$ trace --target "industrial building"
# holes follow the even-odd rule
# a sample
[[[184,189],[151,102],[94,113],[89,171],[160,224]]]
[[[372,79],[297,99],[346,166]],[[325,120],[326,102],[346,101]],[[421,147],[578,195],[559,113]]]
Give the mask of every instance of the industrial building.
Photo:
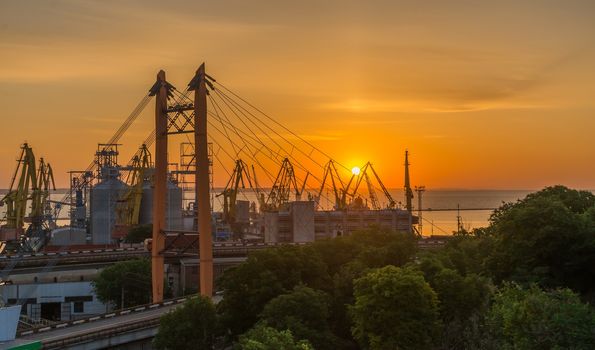
[[[311,201],[298,201],[289,203],[289,211],[267,211],[263,213],[263,221],[262,230],[264,234],[264,241],[268,243],[309,242],[316,240],[341,236],[349,235],[356,231],[372,227],[377,227],[398,232],[411,232],[412,225],[417,224],[417,218],[405,210],[395,209],[369,210],[370,209],[340,211],[336,210],[315,210],[315,203]]]

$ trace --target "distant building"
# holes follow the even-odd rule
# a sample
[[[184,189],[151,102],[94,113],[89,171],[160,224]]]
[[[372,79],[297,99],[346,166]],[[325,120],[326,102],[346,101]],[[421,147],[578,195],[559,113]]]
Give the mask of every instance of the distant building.
[[[388,209],[376,210],[362,209],[341,211],[337,210],[329,210],[323,211],[315,210],[315,203],[311,201],[298,201],[289,203],[289,211],[267,211],[263,213],[261,228],[265,242],[311,242],[315,240],[353,234],[353,232],[375,226],[399,232],[411,232],[414,225],[418,223],[418,217],[411,215],[408,211],[399,209]]]
[[[19,304],[23,305],[21,313],[27,315],[31,320],[36,322],[41,320],[58,321],[68,321],[106,312],[106,305],[99,301],[94,292],[90,281],[79,281],[77,282],[52,282],[8,285],[4,286],[2,295],[4,303],[11,305]]]

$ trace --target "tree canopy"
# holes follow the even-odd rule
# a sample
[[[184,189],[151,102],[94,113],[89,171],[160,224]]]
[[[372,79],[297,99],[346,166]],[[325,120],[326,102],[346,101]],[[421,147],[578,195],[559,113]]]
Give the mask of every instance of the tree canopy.
[[[161,317],[158,332],[153,341],[153,346],[159,350],[212,349],[215,342],[217,322],[216,316],[215,307],[209,298],[198,296],[187,301],[181,306],[169,312]]]
[[[545,287],[568,287],[584,293],[592,293],[595,288],[595,195],[586,191],[572,190],[562,186],[554,186],[531,194],[515,203],[505,204],[493,213],[488,230],[495,238],[493,251],[490,255],[486,265],[497,281],[510,280],[528,284],[537,283]]]
[[[266,326],[262,324],[259,324],[240,337],[237,347],[242,350],[313,350],[313,348],[308,341],[304,340],[296,341],[290,330],[286,330],[280,331],[274,328]]]
[[[411,269],[399,268],[391,265],[372,271],[355,281],[355,304],[350,308],[353,316],[353,334],[362,348],[375,350],[388,349],[429,349],[432,345],[439,326],[438,301],[436,294],[420,273]]]
[[[96,294],[101,301],[105,303],[111,302],[119,308],[126,307],[149,303],[151,299],[152,288],[151,287],[151,265],[149,259],[136,259],[134,260],[119,262],[102,270],[93,281],[92,284]]]
[[[298,284],[303,284],[320,290],[331,284],[325,265],[319,255],[315,252],[298,247],[290,246],[285,246],[279,248],[269,249],[250,255],[247,261],[239,266],[226,272],[221,279],[221,284],[225,296],[218,306],[222,319],[223,324],[236,336],[245,332],[255,324],[265,305],[272,299],[281,294],[289,292]]]
[[[581,303],[577,295],[568,289],[559,289],[548,291],[544,291],[537,287],[523,288],[515,284],[506,284],[496,295],[492,306],[487,316],[488,331],[494,339],[494,343],[498,349],[593,349],[595,345],[595,315],[590,307],[586,304]]]
[[[246,262],[225,272],[220,283],[225,297],[218,306],[218,311],[221,316],[222,322],[233,338],[245,332],[256,324],[266,304],[274,298],[282,294],[291,293],[295,286],[302,285],[321,291],[333,296],[343,293],[345,298],[336,303],[334,298],[329,310],[331,322],[330,327],[350,337],[346,317],[346,304],[341,302],[352,300],[351,281],[345,281],[345,291],[338,291],[335,287],[335,278],[340,271],[345,272],[344,265],[360,266],[359,270],[393,264],[400,266],[412,260],[417,249],[415,239],[412,235],[377,229],[370,229],[355,233],[350,236],[321,241],[305,246],[284,246],[252,253]]]
[[[329,301],[329,297],[324,292],[315,290],[303,285],[298,285],[289,293],[280,295],[268,302],[260,316],[260,322],[279,330],[289,330],[298,339],[304,339],[309,341],[315,348],[320,350],[337,348],[335,337],[331,331],[328,323],[329,313],[328,307]]]
[[[595,325],[592,306],[580,300],[595,300],[595,195],[556,185],[534,193],[514,203],[505,203],[492,214],[489,226],[454,236],[442,248],[419,251],[413,234],[391,232],[375,227],[342,237],[319,241],[303,246],[284,246],[260,251],[250,255],[245,263],[226,271],[221,280],[223,299],[217,306],[216,324],[221,325],[219,336],[225,337],[223,348],[256,349],[483,349],[587,349],[595,347],[593,343]]]

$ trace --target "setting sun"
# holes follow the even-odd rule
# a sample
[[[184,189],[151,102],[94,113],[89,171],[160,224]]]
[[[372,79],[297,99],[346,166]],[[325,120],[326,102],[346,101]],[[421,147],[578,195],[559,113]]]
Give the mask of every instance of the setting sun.
[[[357,167],[353,167],[351,170],[352,174],[356,176],[358,176],[360,173],[360,168],[356,166]]]

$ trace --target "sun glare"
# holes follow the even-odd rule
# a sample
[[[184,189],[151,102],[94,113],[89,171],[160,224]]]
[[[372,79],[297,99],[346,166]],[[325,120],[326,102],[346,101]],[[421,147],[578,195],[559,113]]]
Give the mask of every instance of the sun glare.
[[[360,168],[356,166],[357,167],[353,167],[351,170],[353,175],[358,176],[360,173]]]

